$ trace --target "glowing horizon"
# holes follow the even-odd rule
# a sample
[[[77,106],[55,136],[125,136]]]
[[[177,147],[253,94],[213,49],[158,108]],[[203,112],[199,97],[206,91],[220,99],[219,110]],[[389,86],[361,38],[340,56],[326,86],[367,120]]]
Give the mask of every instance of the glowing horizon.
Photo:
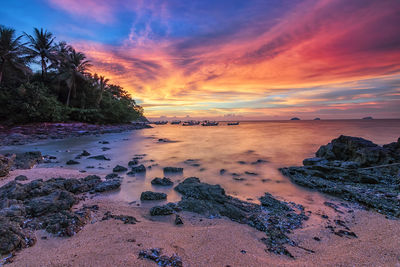
[[[45,28],[57,35],[57,41],[65,40],[87,55],[94,65],[92,71],[108,77],[114,83],[123,86],[145,109],[145,115],[149,117],[168,116],[217,117],[232,114],[248,119],[286,119],[294,116],[308,119],[319,117],[327,119],[338,118],[359,118],[367,116],[378,118],[400,118],[400,110],[400,3],[396,0],[375,1],[371,0],[292,0],[283,1],[271,0],[231,1],[219,0],[170,1],[152,0],[147,1],[99,0],[54,0],[16,1],[6,0],[0,13],[0,23],[20,31],[31,32],[33,27]]]

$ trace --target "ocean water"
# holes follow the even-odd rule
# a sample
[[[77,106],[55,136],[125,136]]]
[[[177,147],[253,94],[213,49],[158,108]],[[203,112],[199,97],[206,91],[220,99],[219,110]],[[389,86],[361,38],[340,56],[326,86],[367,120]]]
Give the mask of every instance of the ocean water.
[[[356,120],[322,121],[289,121],[243,122],[236,126],[227,126],[225,122],[215,127],[168,125],[155,125],[154,128],[123,133],[46,141],[35,144],[3,148],[0,153],[38,150],[45,154],[56,156],[60,163],[42,164],[38,167],[59,167],[84,170],[103,176],[111,172],[116,163],[125,166],[136,154],[147,154],[139,163],[152,167],[144,174],[137,174],[133,177],[122,174],[124,178],[121,190],[110,194],[114,199],[130,202],[139,200],[141,191],[149,190],[168,193],[168,201],[178,201],[181,197],[170,187],[153,187],[150,182],[154,177],[169,177],[176,183],[187,177],[195,176],[208,183],[219,184],[226,189],[226,193],[244,200],[257,202],[257,198],[268,192],[282,200],[300,203],[310,210],[318,210],[329,197],[313,191],[292,184],[288,178],[280,174],[278,167],[301,165],[304,158],[312,157],[319,147],[342,134],[366,138],[380,145],[392,142],[400,138],[400,120]],[[79,165],[66,166],[65,162],[81,153],[84,148],[93,155],[105,154],[112,161],[99,161],[91,159],[81,159]],[[162,168],[167,166],[184,167],[184,174],[164,174]],[[169,140],[169,142],[159,142],[160,138]],[[98,141],[108,141],[110,144],[102,144]],[[142,203],[142,205],[154,205],[154,203]],[[227,170],[224,174],[220,174],[221,169]],[[102,152],[102,147],[111,148]],[[94,169],[87,169],[86,166],[94,166]],[[258,159],[264,162],[254,164]]]

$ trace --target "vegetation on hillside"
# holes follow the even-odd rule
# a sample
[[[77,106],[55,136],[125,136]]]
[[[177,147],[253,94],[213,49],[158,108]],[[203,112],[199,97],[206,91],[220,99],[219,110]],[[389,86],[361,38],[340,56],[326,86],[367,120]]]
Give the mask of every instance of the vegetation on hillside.
[[[143,118],[143,110],[122,87],[108,83],[110,79],[89,72],[91,64],[84,54],[76,50],[65,42],[57,42],[53,34],[43,29],[34,28],[33,35],[26,33],[18,37],[14,29],[0,25],[0,122],[11,123],[76,121],[95,123],[124,123]]]

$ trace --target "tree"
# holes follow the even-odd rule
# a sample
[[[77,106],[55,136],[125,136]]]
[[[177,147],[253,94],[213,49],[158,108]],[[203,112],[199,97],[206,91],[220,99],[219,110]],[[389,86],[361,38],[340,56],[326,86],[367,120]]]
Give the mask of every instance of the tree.
[[[25,55],[26,51],[26,46],[25,48],[26,43],[21,43],[22,36],[16,37],[14,29],[5,27],[0,25],[0,84],[1,84],[3,76],[4,71],[7,66],[26,74],[30,72],[30,69],[26,66],[27,60]]]
[[[110,79],[106,79],[104,76],[100,76],[98,80],[98,86],[100,91],[99,94],[96,105],[97,105],[97,109],[99,107],[102,100],[103,94],[109,80]],[[96,74],[95,77],[97,76]]]
[[[59,55],[64,59],[60,61],[59,78],[65,82],[68,88],[68,94],[66,104],[66,106],[69,106],[71,97],[71,95],[75,96],[76,92],[77,84],[79,80],[85,80],[85,75],[87,71],[91,66],[90,61],[86,59],[86,56],[80,52],[76,52],[76,50],[70,46],[68,46],[65,51],[66,55]]]
[[[56,60],[55,56],[56,48],[53,44],[55,38],[52,33],[46,30],[34,28],[34,32],[33,36],[26,33],[23,34],[29,39],[29,42],[31,57],[34,58],[40,57],[40,61],[38,62],[41,66],[42,74],[42,78],[46,76],[47,70],[47,64],[51,61]]]

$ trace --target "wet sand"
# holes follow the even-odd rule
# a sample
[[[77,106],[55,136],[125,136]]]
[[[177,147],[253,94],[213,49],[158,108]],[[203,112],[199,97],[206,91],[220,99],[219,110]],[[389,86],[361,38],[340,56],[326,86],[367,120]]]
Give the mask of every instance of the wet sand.
[[[157,266],[154,262],[137,258],[141,249],[163,248],[163,254],[170,256],[174,253],[181,256],[184,266],[400,266],[400,221],[387,219],[376,212],[357,209],[352,213],[346,214],[347,225],[357,234],[358,238],[338,237],[325,228],[326,224],[313,221],[308,223],[301,229],[295,230],[291,237],[301,246],[316,252],[311,253],[299,248],[287,247],[296,259],[265,252],[265,245],[259,241],[265,234],[245,225],[241,225],[226,219],[208,219],[199,215],[185,212],[181,214],[185,223],[182,227],[174,225],[174,215],[158,218],[148,216],[148,207],[137,207],[135,203],[129,204],[107,195],[100,195],[81,201],[79,205],[99,205],[99,210],[92,213],[91,221],[73,237],[65,238],[54,237],[43,231],[36,231],[37,242],[34,246],[18,251],[10,266]],[[30,170],[19,170],[11,172],[7,178],[0,181],[0,186],[20,175],[26,175],[30,180],[40,178],[47,179],[53,177],[84,177],[90,174],[61,168],[35,168]],[[113,214],[133,216],[141,222],[131,225],[113,219],[101,221],[103,214],[108,211]],[[321,241],[313,240],[316,235]],[[41,239],[44,235],[48,239]]]

